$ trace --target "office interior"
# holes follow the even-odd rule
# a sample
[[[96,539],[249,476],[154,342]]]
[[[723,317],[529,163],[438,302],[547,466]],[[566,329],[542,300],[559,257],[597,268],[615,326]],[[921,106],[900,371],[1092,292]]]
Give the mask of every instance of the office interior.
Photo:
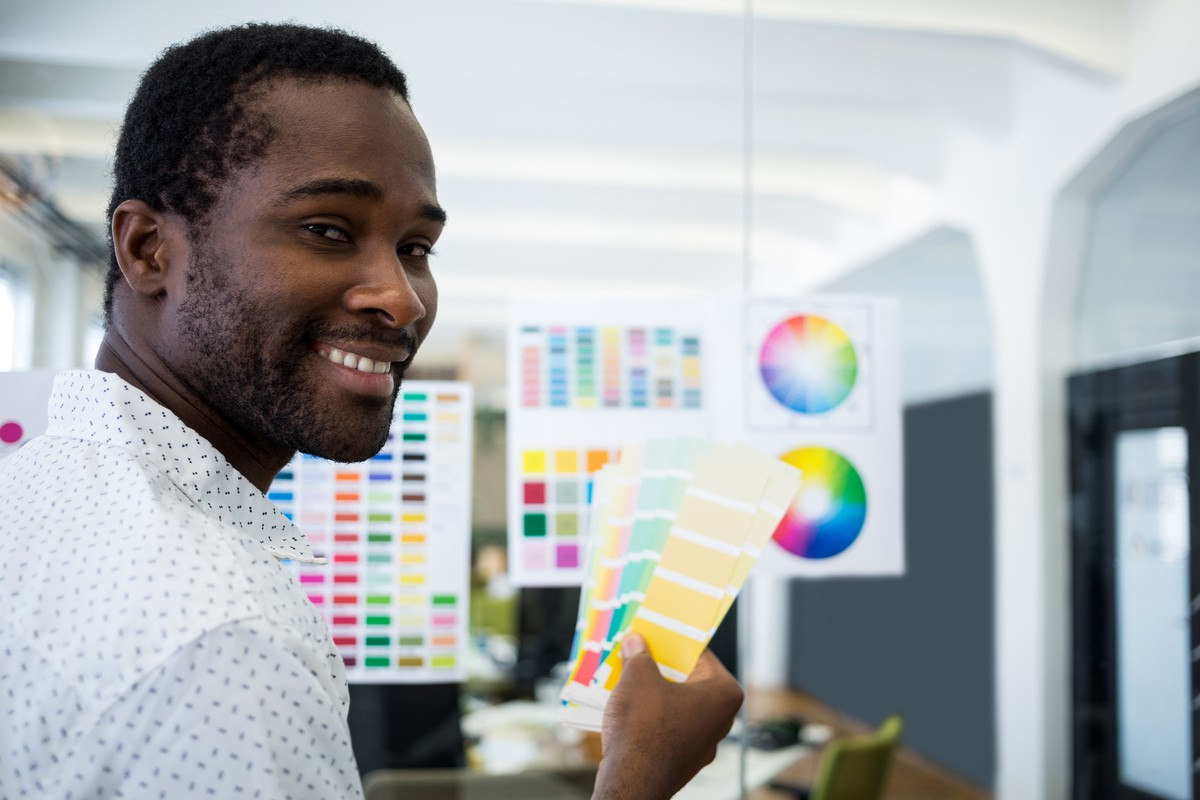
[[[398,695],[359,687],[354,722],[363,747],[404,748],[410,720],[499,698],[535,697],[570,644],[572,592],[513,588],[504,581],[507,303],[531,295],[712,293],[720,298],[833,294],[896,298],[900,305],[904,448],[905,573],[898,577],[753,582],[741,631],[724,643],[747,687],[798,689],[870,727],[896,712],[905,717],[904,744],[937,767],[997,799],[1194,798],[1200,788],[1198,501],[1187,492],[1200,448],[1200,5],[1193,0],[471,0],[444,3],[292,2],[285,11],[261,0],[174,4],[5,1],[0,21],[0,371],[89,366],[101,336],[108,165],[120,116],[139,74],[162,48],[210,27],[257,19],[332,24],[374,38],[409,76],[412,106],[434,146],[441,202],[451,217],[434,263],[441,296],[438,320],[411,377],[470,382],[475,396],[472,629],[482,655],[471,683]],[[437,734],[461,748],[457,716]]]

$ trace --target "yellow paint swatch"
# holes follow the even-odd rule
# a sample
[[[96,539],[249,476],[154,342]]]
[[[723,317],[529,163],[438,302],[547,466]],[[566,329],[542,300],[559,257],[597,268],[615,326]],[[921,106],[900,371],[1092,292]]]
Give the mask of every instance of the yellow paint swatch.
[[[579,453],[574,450],[559,450],[555,452],[555,471],[560,474],[569,474],[578,472]]]
[[[544,474],[546,470],[546,452],[543,450],[528,450],[523,452],[523,471],[527,474]]]

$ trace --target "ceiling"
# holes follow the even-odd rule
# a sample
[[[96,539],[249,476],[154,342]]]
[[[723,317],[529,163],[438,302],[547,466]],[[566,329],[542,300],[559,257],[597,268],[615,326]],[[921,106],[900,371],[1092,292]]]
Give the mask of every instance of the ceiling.
[[[735,0],[481,0],[380,3],[346,0],[331,14],[326,3],[297,0],[283,16],[266,0],[210,0],[199,5],[142,2],[0,2],[0,156],[17,166],[62,213],[101,236],[108,189],[107,163],[123,108],[141,70],[165,46],[207,28],[252,19],[288,19],[343,27],[376,39],[409,76],[414,109],[429,133],[438,165],[440,198],[451,217],[436,264],[442,291],[456,300],[445,305],[438,327],[448,334],[501,325],[505,297],[548,290],[716,288],[795,292],[827,284],[934,229],[942,212],[939,190],[951,137],[962,130],[982,139],[1003,139],[1013,127],[1011,80],[1005,55],[1018,47],[1102,77],[1124,68],[1126,0],[755,0],[752,26],[745,26],[746,3]]]

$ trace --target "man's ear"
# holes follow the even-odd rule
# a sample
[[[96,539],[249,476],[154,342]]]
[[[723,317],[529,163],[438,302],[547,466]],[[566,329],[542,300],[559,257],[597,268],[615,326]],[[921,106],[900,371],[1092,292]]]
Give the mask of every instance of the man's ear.
[[[148,298],[156,298],[166,294],[172,283],[184,277],[186,258],[184,242],[186,238],[179,220],[172,215],[156,211],[142,200],[130,199],[124,201],[115,208],[112,217],[112,234],[116,259],[126,281],[135,292]]]

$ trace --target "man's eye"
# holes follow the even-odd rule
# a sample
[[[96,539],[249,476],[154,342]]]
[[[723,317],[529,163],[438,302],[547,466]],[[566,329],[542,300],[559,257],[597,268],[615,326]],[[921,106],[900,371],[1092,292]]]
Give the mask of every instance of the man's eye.
[[[405,256],[426,257],[434,254],[435,251],[429,246],[421,243],[411,243],[402,245],[398,249],[398,253]]]
[[[306,230],[318,235],[335,241],[344,242],[349,242],[351,241],[348,233],[339,227],[329,224],[319,223],[313,223],[305,226]]]

